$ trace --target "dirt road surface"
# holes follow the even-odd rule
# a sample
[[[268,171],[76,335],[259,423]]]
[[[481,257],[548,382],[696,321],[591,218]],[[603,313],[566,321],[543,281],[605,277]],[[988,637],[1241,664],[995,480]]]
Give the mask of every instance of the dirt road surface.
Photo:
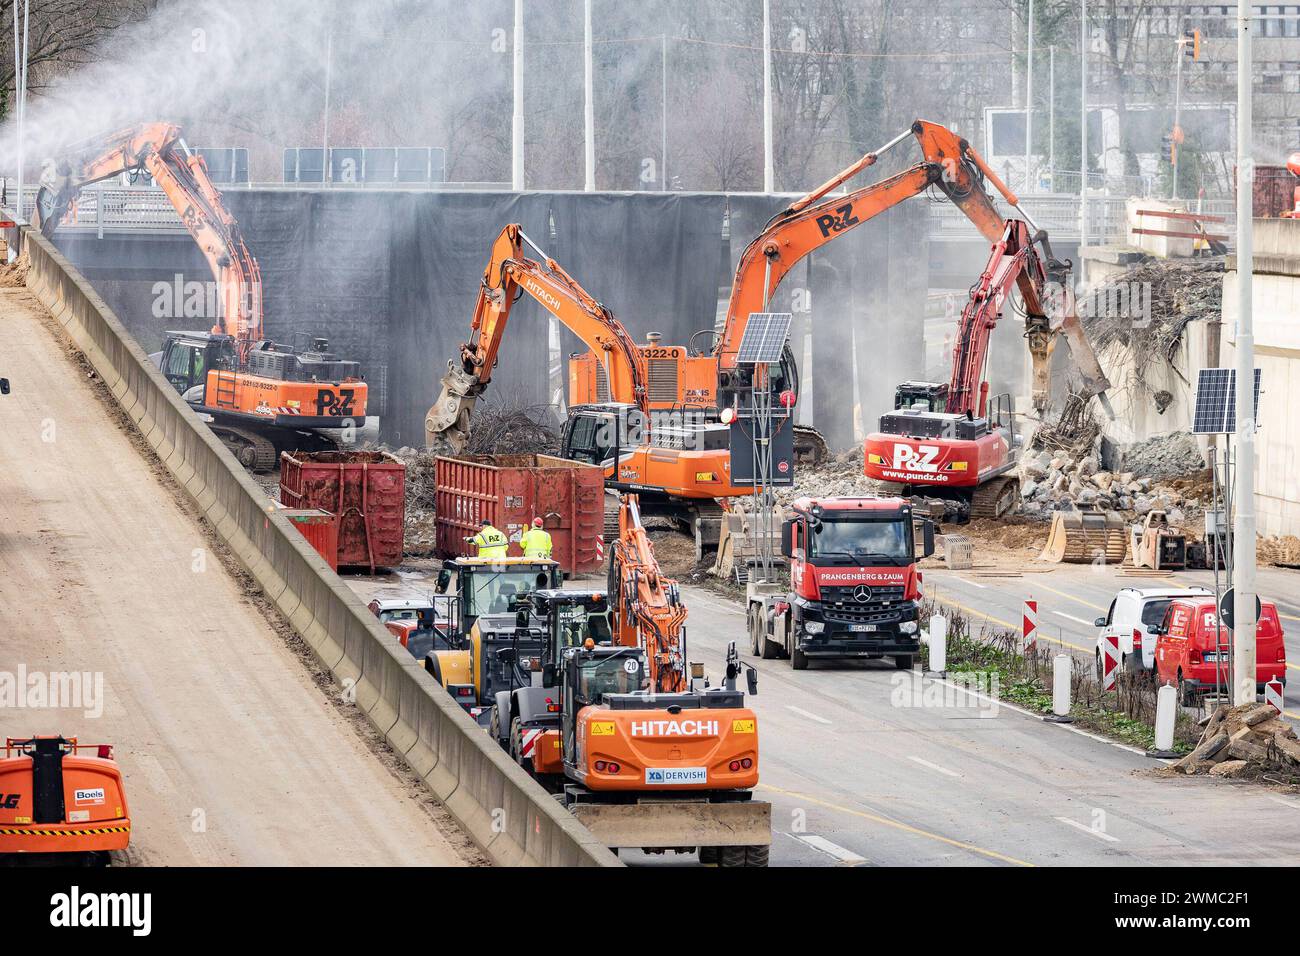
[[[51,333],[48,318],[24,289],[1,289],[0,296],[0,374],[10,378],[13,390],[0,404],[0,672],[35,674],[38,684],[51,671],[84,671],[102,678],[102,705],[84,696],[71,708],[0,706],[0,734],[60,733],[114,745],[125,774],[133,824],[131,861],[150,864],[339,865],[461,865],[472,853],[440,807],[372,746],[361,718],[334,699],[338,688],[317,686],[308,670],[219,561],[195,518],[111,416],[93,384]]]

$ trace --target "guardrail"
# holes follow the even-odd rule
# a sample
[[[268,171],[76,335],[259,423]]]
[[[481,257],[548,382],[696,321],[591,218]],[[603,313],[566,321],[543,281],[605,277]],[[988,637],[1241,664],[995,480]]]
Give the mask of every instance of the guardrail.
[[[170,472],[280,612],[339,683],[355,692],[355,704],[493,862],[504,865],[620,865],[618,860],[501,750],[392,638],[292,525],[271,507],[263,492],[161,375],[104,302],[54,246],[25,225],[20,238],[31,263],[27,287],[66,330]]]

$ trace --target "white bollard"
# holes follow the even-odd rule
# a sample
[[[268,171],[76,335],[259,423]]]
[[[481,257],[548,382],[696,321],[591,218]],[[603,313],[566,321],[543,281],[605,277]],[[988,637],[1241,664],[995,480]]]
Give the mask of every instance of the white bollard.
[[[933,614],[930,620],[929,635],[929,672],[942,674],[946,668],[946,652],[947,620],[942,614]]]
[[[1155,747],[1147,755],[1161,757],[1176,756],[1172,751],[1174,740],[1175,721],[1178,707],[1176,686],[1167,683],[1157,690],[1157,709],[1155,723]]]
[[[1072,662],[1070,656],[1066,654],[1057,654],[1053,660],[1053,713],[1058,717],[1068,717],[1071,709],[1071,684]]]
[[[1052,713],[1041,718],[1048,722],[1068,724],[1074,722],[1070,716],[1072,663],[1070,656],[1066,654],[1059,654],[1053,657],[1052,704]]]

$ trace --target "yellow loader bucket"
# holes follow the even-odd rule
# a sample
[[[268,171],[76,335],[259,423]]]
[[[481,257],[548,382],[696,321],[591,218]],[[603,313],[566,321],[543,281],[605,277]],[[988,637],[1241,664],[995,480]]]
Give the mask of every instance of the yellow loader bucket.
[[[1126,527],[1121,515],[1111,512],[1083,512],[1075,511],[1054,513],[1048,540],[1038,559],[1054,563],[1092,563],[1101,558],[1108,564],[1121,564],[1127,552]]]

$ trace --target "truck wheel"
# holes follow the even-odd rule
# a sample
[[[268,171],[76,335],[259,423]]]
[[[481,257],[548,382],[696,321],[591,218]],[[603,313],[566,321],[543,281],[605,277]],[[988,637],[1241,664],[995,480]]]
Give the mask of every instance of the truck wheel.
[[[747,614],[751,647],[752,653],[766,658],[765,650],[766,640],[764,632],[765,628],[761,615],[758,611],[758,605],[750,602]]]
[[[490,713],[489,732],[491,736],[503,749],[508,751],[508,745],[502,742],[500,731],[500,719],[499,708],[494,705]]]
[[[746,865],[746,847],[740,846],[726,846],[718,848],[718,867],[742,867]]]
[[[702,865],[711,866],[717,866],[719,862],[719,848],[715,846],[703,846],[699,848],[699,860]]]
[[[1186,684],[1182,671],[1180,668],[1177,674],[1177,696],[1181,705],[1189,707],[1193,706],[1197,703],[1193,689]]]
[[[750,846],[745,848],[745,866],[750,867],[768,867],[769,863],[769,846]]]
[[[508,751],[513,761],[523,767],[531,774],[532,772],[531,761],[526,763],[521,755],[522,747],[521,719],[517,717],[511,721]]]
[[[803,670],[807,669],[808,663],[808,659],[805,653],[796,646],[791,651],[791,661],[793,670]]]
[[[893,655],[895,669],[903,671],[908,671],[914,668],[915,655]]]

